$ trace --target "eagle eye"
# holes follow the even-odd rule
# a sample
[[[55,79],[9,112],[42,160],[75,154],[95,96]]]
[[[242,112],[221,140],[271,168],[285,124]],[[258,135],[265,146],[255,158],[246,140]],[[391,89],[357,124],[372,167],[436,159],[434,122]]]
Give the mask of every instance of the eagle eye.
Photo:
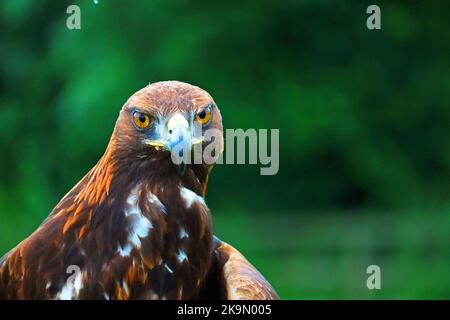
[[[150,123],[150,117],[147,115],[143,113],[136,111],[134,111],[133,114],[133,121],[136,126],[141,129],[144,129],[148,127]]]
[[[202,124],[207,124],[211,117],[211,111],[209,106],[197,114],[195,119]]]

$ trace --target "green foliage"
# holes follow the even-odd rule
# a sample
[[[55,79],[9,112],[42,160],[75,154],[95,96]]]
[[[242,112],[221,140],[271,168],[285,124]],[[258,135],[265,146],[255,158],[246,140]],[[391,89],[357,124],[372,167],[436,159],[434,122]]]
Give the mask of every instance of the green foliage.
[[[380,2],[382,13],[382,30],[370,31],[366,28],[366,8],[371,3],[324,1],[204,1],[200,2],[159,0],[145,1],[76,1],[81,9],[81,30],[67,30],[66,23],[68,1],[7,0],[0,3],[0,203],[0,253],[5,252],[35,229],[58,201],[96,162],[103,153],[122,104],[132,93],[151,82],[176,79],[198,85],[211,93],[221,109],[225,128],[280,128],[280,172],[275,176],[259,176],[259,166],[218,166],[212,172],[206,201],[219,218],[236,211],[237,217],[258,217],[261,212],[273,212],[275,217],[299,221],[313,210],[313,217],[320,217],[323,211],[336,212],[336,216],[349,215],[356,209],[401,212],[421,211],[424,216],[431,210],[441,217],[448,218],[450,203],[450,68],[449,59],[450,33],[447,2]],[[349,293],[317,289],[317,297],[348,297]],[[286,288],[286,296],[295,297],[306,292]],[[245,243],[245,235],[236,232],[234,244]],[[285,233],[297,241],[296,230]],[[217,228],[232,229],[233,221]],[[283,261],[293,267],[291,256]],[[262,237],[263,243],[268,244],[271,237]]]

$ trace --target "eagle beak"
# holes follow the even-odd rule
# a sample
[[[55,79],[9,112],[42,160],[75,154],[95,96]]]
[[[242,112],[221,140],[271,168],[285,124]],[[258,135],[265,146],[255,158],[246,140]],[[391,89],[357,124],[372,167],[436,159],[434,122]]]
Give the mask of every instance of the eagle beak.
[[[187,158],[191,148],[191,136],[189,128],[189,124],[185,117],[180,113],[175,113],[170,119],[167,124],[167,132],[166,147],[171,153],[171,157],[173,162],[178,165],[180,175],[184,175],[186,163]]]
[[[144,141],[146,144],[151,145],[158,150],[163,149],[170,151],[172,160],[179,168],[180,175],[184,175],[186,165],[192,146],[203,142],[204,138],[202,136],[198,137],[193,137],[189,123],[184,115],[178,112],[171,116],[168,122],[166,128],[161,128],[161,139],[152,140],[151,138]]]

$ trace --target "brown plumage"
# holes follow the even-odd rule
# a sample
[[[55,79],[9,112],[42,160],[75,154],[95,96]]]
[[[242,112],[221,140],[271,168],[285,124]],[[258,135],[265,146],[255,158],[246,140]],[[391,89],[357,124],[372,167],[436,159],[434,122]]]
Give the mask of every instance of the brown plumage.
[[[214,164],[188,164],[186,154],[192,154],[194,144],[206,146],[210,143],[203,138],[204,130],[215,129],[221,134],[216,141],[219,151],[223,150],[222,123],[220,112],[211,96],[201,88],[175,81],[151,84],[132,95],[122,108],[106,151],[99,161],[72,190],[66,194],[36,231],[0,260],[0,299],[278,299],[277,294],[266,280],[237,250],[213,237],[211,217],[204,200],[208,176]],[[201,133],[195,132],[192,128],[200,123]],[[173,163],[174,152],[178,157],[179,163]]]

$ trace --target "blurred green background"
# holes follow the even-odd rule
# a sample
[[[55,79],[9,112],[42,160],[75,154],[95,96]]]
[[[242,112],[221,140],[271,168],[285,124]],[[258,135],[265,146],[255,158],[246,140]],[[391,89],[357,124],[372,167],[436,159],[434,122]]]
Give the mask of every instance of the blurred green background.
[[[381,8],[382,30],[370,31],[366,27],[368,1],[186,1],[156,0],[142,1],[100,0],[96,6],[93,1],[63,1],[1,0],[0,6],[0,255],[8,251],[37,227],[61,198],[98,160],[106,147],[119,110],[127,97],[150,82],[162,80],[180,80],[200,86],[210,92],[221,109],[225,128],[280,128],[280,170],[276,176],[260,176],[258,165],[217,166],[212,172],[206,200],[213,213],[216,234],[242,251],[262,272],[285,299],[308,298],[450,298],[450,26],[448,1],[375,1]],[[366,267],[372,264],[380,265],[382,289],[370,291],[366,286]],[[68,30],[66,8],[71,3],[81,7],[81,30]]]

